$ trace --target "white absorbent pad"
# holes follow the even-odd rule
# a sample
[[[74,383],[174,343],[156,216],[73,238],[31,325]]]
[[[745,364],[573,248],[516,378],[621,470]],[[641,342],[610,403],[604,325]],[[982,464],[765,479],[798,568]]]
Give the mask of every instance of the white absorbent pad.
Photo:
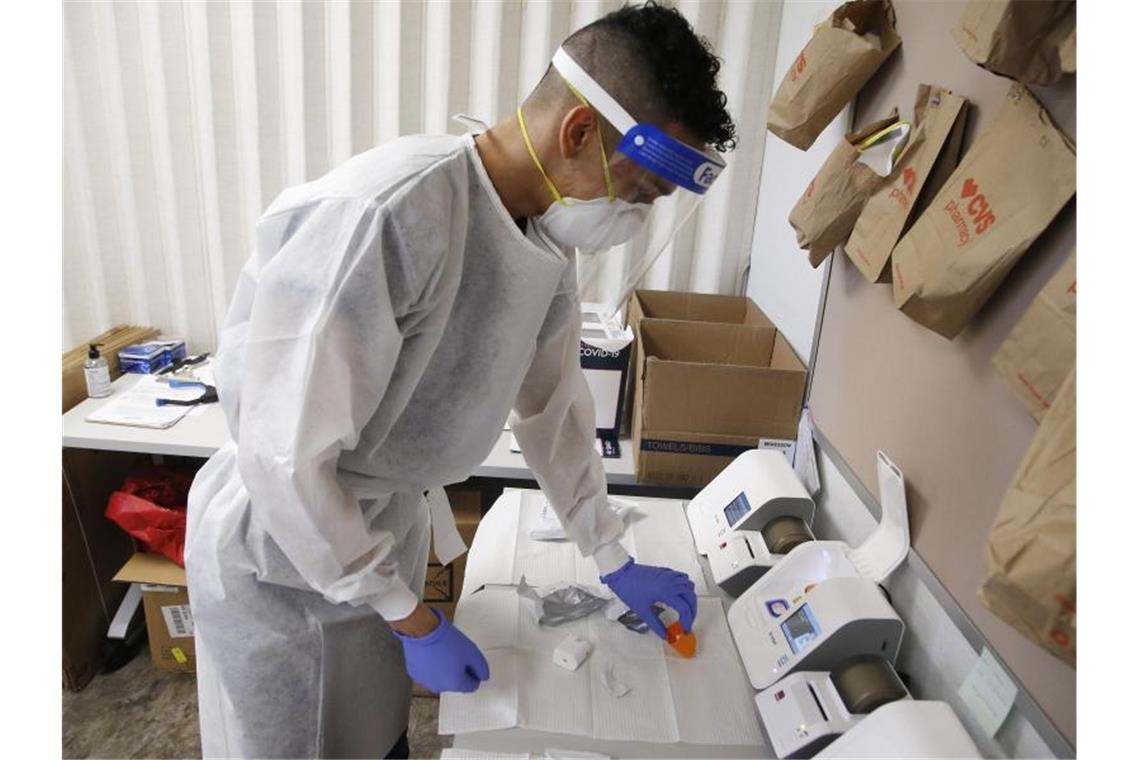
[[[529,615],[520,612],[520,599],[512,588],[487,588],[458,602],[455,624],[481,647],[490,665],[491,678],[472,694],[444,693],[440,699],[439,730],[442,735],[517,727],[546,732],[573,734],[603,740],[626,740],[666,743],[761,746],[763,739],[748,683],[733,644],[719,597],[699,597],[695,630],[699,650],[693,659],[682,659],[653,634],[637,634],[599,614],[555,628],[540,628]],[[595,653],[573,673],[554,664],[551,653],[568,634],[592,642]],[[606,667],[613,667],[612,676],[631,689],[619,697],[607,688],[604,678]]]

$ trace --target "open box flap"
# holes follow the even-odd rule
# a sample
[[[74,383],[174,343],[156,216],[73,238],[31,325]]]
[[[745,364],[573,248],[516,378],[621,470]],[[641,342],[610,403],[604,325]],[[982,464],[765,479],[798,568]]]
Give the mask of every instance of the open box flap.
[[[186,570],[165,557],[158,555],[139,552],[133,555],[113,578],[113,581],[187,587]]]

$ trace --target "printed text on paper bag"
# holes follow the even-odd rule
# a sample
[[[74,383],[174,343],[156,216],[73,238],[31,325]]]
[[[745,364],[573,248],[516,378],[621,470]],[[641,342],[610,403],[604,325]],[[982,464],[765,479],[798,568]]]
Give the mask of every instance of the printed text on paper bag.
[[[974,232],[979,236],[984,233],[996,223],[997,218],[985,195],[979,192],[979,188],[973,177],[968,177],[963,183],[960,195],[961,199],[969,199],[966,203],[966,210],[973,224]],[[971,241],[970,224],[963,215],[958,200],[951,200],[944,207],[956,229],[958,236],[958,247],[962,246]]]

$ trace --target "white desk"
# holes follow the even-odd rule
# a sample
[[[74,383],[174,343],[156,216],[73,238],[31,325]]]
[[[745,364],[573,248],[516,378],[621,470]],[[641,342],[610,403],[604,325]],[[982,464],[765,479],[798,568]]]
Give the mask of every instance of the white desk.
[[[465,751],[487,752],[497,754],[529,754],[542,757],[546,749],[553,748],[572,751],[597,753],[616,758],[774,758],[769,741],[759,745],[711,745],[680,742],[670,743],[656,743],[641,741],[602,740],[584,736],[514,727],[503,729],[454,734],[453,747],[460,755]],[[504,499],[500,499],[483,517],[469,548],[466,572],[460,597],[460,605],[486,583],[505,580],[495,575],[499,565],[497,558],[503,551],[505,535],[513,533],[512,517]],[[706,558],[697,556],[707,589],[727,606],[734,599],[715,585]],[[677,501],[644,497],[634,497],[644,511],[649,512],[657,505]],[[534,541],[534,552],[557,545]],[[744,696],[748,703],[745,708],[751,715],[755,709],[749,698]],[[749,695],[753,692],[742,674],[744,688]],[[691,541],[691,535],[686,530],[685,539]]]
[[[223,414],[219,404],[210,404],[195,408],[172,427],[164,430],[87,422],[86,417],[129,389],[142,379],[143,375],[125,374],[113,383],[112,396],[98,399],[86,399],[63,415],[63,436],[62,445],[66,447],[176,456],[208,458],[230,439]]]
[[[206,405],[193,411],[169,429],[160,430],[87,422],[85,418],[120,393],[130,388],[141,379],[141,375],[127,374],[113,382],[113,396],[100,399],[86,399],[63,415],[62,446],[67,447],[189,457],[208,458],[230,439],[221,407],[217,404]],[[471,475],[477,477],[525,480],[535,479],[521,454],[510,452],[510,435],[504,431],[487,459]],[[632,443],[626,438],[620,442],[622,457],[615,459],[603,459],[608,482],[613,485],[631,485],[636,483],[632,454]]]

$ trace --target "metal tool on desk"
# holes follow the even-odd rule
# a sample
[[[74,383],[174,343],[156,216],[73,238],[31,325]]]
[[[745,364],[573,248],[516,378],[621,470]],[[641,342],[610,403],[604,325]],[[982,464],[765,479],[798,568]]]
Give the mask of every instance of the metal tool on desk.
[[[778,758],[811,757],[881,706],[911,697],[892,665],[881,657],[868,655],[852,658],[830,671],[805,671],[794,673],[756,695],[755,703]]]
[[[175,361],[155,374],[159,376],[174,374],[189,368],[201,365],[209,359],[210,355],[207,351],[203,353],[175,360]]]
[[[803,543],[815,540],[810,528],[814,514],[815,504],[783,454],[773,450],[752,450],[740,455],[698,494],[686,507],[686,514],[698,552],[707,556],[714,581],[728,594],[739,595],[760,578],[784,555]]]
[[[157,406],[194,406],[204,404],[214,403],[219,401],[216,387],[200,381],[176,380],[171,379],[168,384],[172,388],[189,388],[198,387],[203,389],[204,393],[195,399],[177,399],[159,398],[154,400]]]

